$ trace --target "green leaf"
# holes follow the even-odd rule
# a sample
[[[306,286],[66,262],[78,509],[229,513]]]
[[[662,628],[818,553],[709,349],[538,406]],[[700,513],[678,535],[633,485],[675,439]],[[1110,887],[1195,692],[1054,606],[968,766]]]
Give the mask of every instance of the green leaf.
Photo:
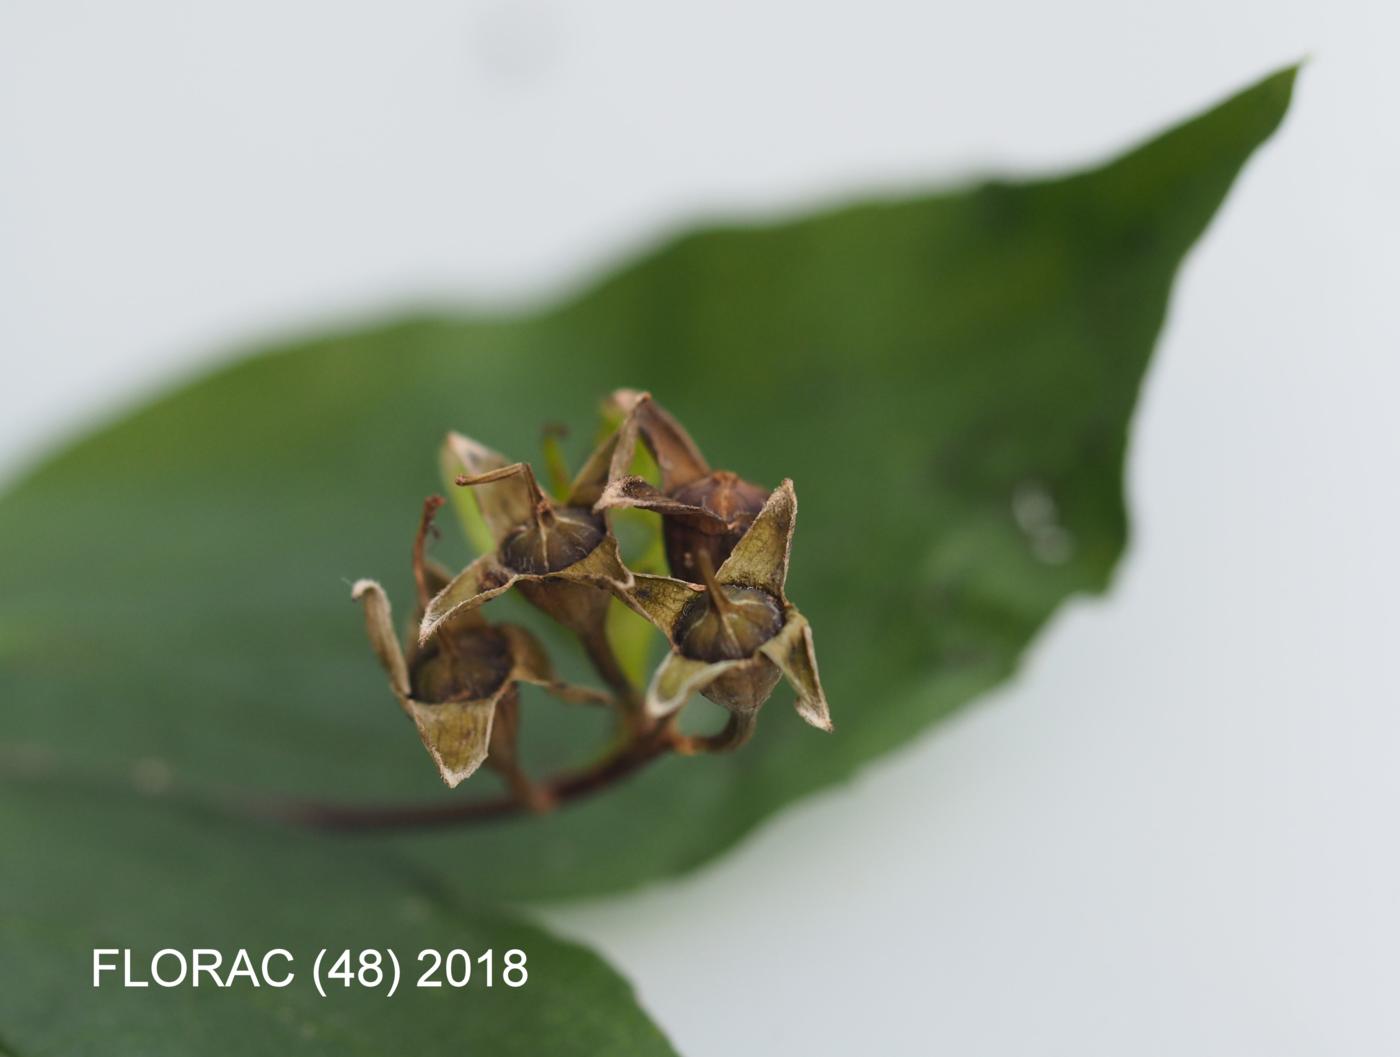
[[[629,987],[594,956],[508,914],[472,907],[379,853],[307,843],[290,833],[136,803],[130,795],[96,797],[90,788],[65,790],[38,785],[8,790],[0,804],[0,842],[6,849],[0,897],[0,1053],[149,1057],[164,1055],[395,1054],[498,1057],[552,1055],[672,1055],[672,1048],[636,1006]],[[253,986],[243,976],[222,990],[203,974],[199,986],[123,988],[121,955],[103,959],[119,968],[93,987],[93,948],[131,949],[132,979],[151,981],[150,959],[161,948],[180,950],[189,964],[193,948],[211,948],[223,955],[222,980],[243,948],[257,966],[267,952],[281,947],[293,957],[269,961],[274,981],[295,973],[287,987]],[[387,972],[383,985],[367,990],[332,981],[324,974],[345,951],[377,950]],[[419,960],[420,951],[469,952],[473,972],[463,988],[415,986],[434,960]],[[527,976],[519,988],[504,985],[503,959],[512,948],[524,951]],[[401,979],[394,996],[388,997],[390,949],[401,961]],[[319,996],[311,974],[322,949],[325,998]],[[167,955],[159,967],[163,979],[175,979],[177,962]],[[480,958],[492,951],[492,987]],[[463,961],[454,958],[454,980],[462,980]],[[447,980],[440,966],[429,980]]]
[[[4,740],[35,743],[82,767],[154,757],[186,783],[287,791],[341,799],[440,798],[495,792],[488,775],[451,794],[443,791],[370,656],[347,586],[358,575],[381,578],[407,613],[409,545],[422,496],[437,488],[437,444],[454,427],[517,459],[534,456],[541,423],[566,417],[585,438],[597,400],[618,385],[651,389],[692,431],[713,463],[770,485],[794,477],[801,503],[788,595],[812,621],[837,733],[827,737],[802,725],[780,694],[766,707],[755,742],[730,758],[666,759],[622,788],[548,818],[474,829],[367,839],[355,847],[369,857],[390,846],[460,890],[523,899],[605,891],[682,871],[722,851],[783,803],[840,780],[1008,676],[1027,643],[1067,596],[1104,589],[1127,538],[1121,476],[1129,418],[1180,260],[1210,220],[1246,159],[1283,118],[1294,78],[1288,69],[1110,164],[1074,176],[855,205],[769,225],[711,228],[674,240],[564,303],[520,316],[414,318],[276,349],[185,387],[57,455],[0,501],[0,658],[5,694]],[[541,768],[581,760],[605,735],[600,717],[526,698],[527,759]],[[568,676],[586,678],[571,645],[554,638]],[[526,608],[502,599],[491,614],[529,620]],[[445,538],[442,557],[464,558],[460,543]]]

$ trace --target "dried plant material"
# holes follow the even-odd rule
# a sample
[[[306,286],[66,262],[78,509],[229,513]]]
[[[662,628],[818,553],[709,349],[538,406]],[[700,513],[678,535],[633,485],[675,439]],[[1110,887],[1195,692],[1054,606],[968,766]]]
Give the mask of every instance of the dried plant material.
[[[425,560],[425,541],[441,498],[426,502],[412,560],[419,597],[417,634],[405,652],[394,633],[387,599],[377,583],[361,580],[354,595],[364,604],[370,638],[398,698],[448,784],[453,786],[488,761],[510,785],[513,804],[546,811],[559,799],[581,795],[664,753],[716,752],[737,748],[751,735],[759,709],[785,675],[797,690],[799,715],[816,727],[832,729],[806,621],[784,595],[796,510],[795,492],[789,479],[770,495],[728,473],[711,471],[686,431],[644,393],[618,389],[610,399],[623,422],[593,451],[572,481],[567,481],[554,427],[545,436],[559,500],[542,490],[533,469],[458,433],[447,435],[441,462],[475,499],[471,524],[488,535],[491,549],[453,577]],[[607,701],[620,711],[621,735],[608,755],[586,773],[533,783],[519,763],[519,682],[537,683],[566,701]],[[610,698],[556,681],[541,643],[520,627],[488,625],[480,611],[483,604],[512,588],[579,638],[595,668],[614,692]],[[613,506],[647,506],[673,519],[671,540],[684,539],[684,564],[701,584],[668,576],[634,574],[624,564],[605,512]],[[615,597],[665,632],[673,647],[642,696],[618,663],[608,636],[607,613]],[[671,719],[697,691],[730,710],[725,730],[703,738],[679,733]],[[634,460],[639,435],[654,451],[667,497],[638,478],[619,476]]]
[[[726,559],[763,506],[769,491],[726,470],[712,470],[688,432],[647,393],[618,389],[611,402],[625,413],[613,456],[607,485],[594,509],[637,508],[661,514],[667,559],[672,575],[693,582],[699,581],[702,554],[716,567]],[[660,489],[630,472],[638,436],[642,438],[656,460],[661,476]]]
[[[705,553],[700,554],[702,587],[668,577],[638,576],[629,602],[666,634],[673,648],[654,675],[645,700],[648,714],[659,717],[671,714],[682,707],[696,691],[749,721],[784,676],[796,690],[798,714],[809,724],[828,731],[832,729],[828,706],[821,687],[809,623],[784,595],[797,503],[792,481],[786,479],[772,494],[722,566],[714,572]]]
[[[475,608],[461,610],[440,624],[437,633],[425,642],[412,635],[405,651],[394,632],[390,603],[380,583],[363,578],[352,588],[352,597],[362,603],[370,643],[389,677],[390,687],[404,712],[412,719],[445,784],[453,788],[489,760],[521,800],[538,811],[549,807],[548,797],[530,783],[519,766],[515,746],[519,720],[518,683],[540,685],[562,699],[579,703],[610,703],[609,695],[557,681],[541,644],[523,627],[489,624]],[[414,568],[421,604],[447,584],[448,575],[424,559],[423,548],[433,515],[442,501],[435,497],[426,503],[414,551]]]
[[[603,515],[592,510],[605,485],[617,436],[613,435],[594,453],[572,483],[566,500],[558,504],[541,490],[528,463],[508,463],[503,456],[459,434],[449,434],[446,445],[464,469],[456,484],[473,489],[483,518],[495,538],[496,550],[477,559],[430,600],[421,622],[420,641],[427,642],[446,621],[518,586],[524,597],[587,641],[602,638],[610,597],[630,591],[633,581]]]

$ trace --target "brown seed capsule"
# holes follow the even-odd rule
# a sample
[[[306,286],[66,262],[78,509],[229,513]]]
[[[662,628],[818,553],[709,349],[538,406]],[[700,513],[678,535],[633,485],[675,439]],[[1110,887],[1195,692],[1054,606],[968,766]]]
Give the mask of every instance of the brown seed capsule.
[[[656,511],[662,518],[664,543],[672,575],[693,582],[699,582],[701,555],[706,556],[715,569],[722,564],[762,508],[770,492],[726,470],[712,470],[684,428],[648,394],[619,389],[612,399],[627,414],[618,434],[608,485],[594,509],[632,507]],[[660,490],[643,479],[629,474],[638,435],[644,440],[661,470]]]
[[[701,693],[749,723],[781,677],[786,677],[797,693],[796,710],[809,724],[825,730],[832,729],[827,703],[819,679],[810,628],[806,620],[787,599],[784,592],[797,499],[791,482],[786,480],[772,494],[723,565],[713,573],[706,557],[699,558],[702,586],[667,577],[637,575],[629,603],[667,635],[673,649],[654,674],[646,699],[647,713],[659,717],[678,711],[694,692]]]
[[[698,579],[699,563],[703,555],[716,567],[730,554],[767,499],[768,491],[727,471],[716,471],[676,490],[673,496],[675,502],[707,512],[708,517],[679,511],[663,516],[663,536],[669,564],[674,576],[694,581]]]
[[[707,566],[704,570],[707,592],[693,599],[682,613],[675,628],[678,648],[685,656],[704,661],[734,660],[750,656],[781,629],[783,618],[779,602],[765,591],[749,587],[720,585],[713,582],[713,572]]]
[[[405,651],[395,635],[388,598],[380,585],[370,579],[356,582],[351,596],[363,604],[370,641],[389,677],[390,685],[404,712],[412,719],[445,784],[453,788],[488,760],[503,776],[519,799],[536,810],[549,806],[543,793],[529,782],[516,760],[515,740],[518,727],[518,683],[539,684],[561,699],[582,703],[609,703],[610,696],[557,681],[541,645],[526,629],[510,625],[491,626],[476,609],[462,610],[440,624],[436,635],[425,643],[412,636]],[[420,608],[449,582],[448,574],[424,559],[424,542],[441,499],[432,496],[426,503],[413,553]]]
[[[559,571],[581,561],[594,551],[603,540],[606,530],[602,517],[582,508],[556,508],[544,505],[533,519],[515,530],[501,543],[499,553],[503,564],[514,571],[525,574],[541,575]]]
[[[508,463],[503,456],[459,434],[448,435],[446,446],[451,459],[465,470],[456,483],[474,490],[481,514],[496,543],[496,550],[477,559],[433,597],[426,606],[420,630],[420,641],[427,642],[453,615],[473,609],[517,585],[528,600],[589,642],[601,640],[611,596],[630,590],[633,575],[623,566],[617,544],[603,517],[591,509],[602,493],[616,440],[615,434],[595,451],[572,484],[568,498],[559,505],[542,492],[528,463]]]
[[[410,688],[415,699],[428,702],[439,702],[454,699],[476,699],[489,697],[506,681],[513,665],[509,641],[504,634],[495,629],[483,626],[479,628],[446,629],[424,646],[417,649],[409,666]]]

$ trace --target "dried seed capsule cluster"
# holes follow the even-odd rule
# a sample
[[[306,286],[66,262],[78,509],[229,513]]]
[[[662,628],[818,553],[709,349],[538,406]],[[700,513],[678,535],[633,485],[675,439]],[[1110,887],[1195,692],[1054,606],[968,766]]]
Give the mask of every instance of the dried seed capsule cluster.
[[[664,749],[687,752],[731,750],[750,736],[759,709],[783,677],[795,688],[797,713],[814,727],[832,729],[807,622],[785,596],[797,495],[788,479],[770,492],[727,471],[712,470],[685,429],[647,394],[621,389],[610,398],[622,421],[595,450],[558,501],[543,492],[529,464],[511,461],[467,437],[451,433],[444,446],[460,487],[470,488],[496,547],[451,578],[425,560],[424,545],[440,498],[427,501],[412,554],[420,601],[415,632],[403,649],[393,633],[387,599],[377,583],[360,580],[353,593],[364,605],[370,637],[394,691],[449,786],[454,786],[485,762],[501,772],[519,803],[540,811],[552,807],[561,792],[597,786],[586,777],[535,784],[522,772],[516,753],[519,681],[535,683],[568,701],[610,704],[621,714],[628,736],[598,767],[603,775],[619,760],[654,756]],[[577,636],[610,692],[606,694],[558,682],[541,645],[521,627],[490,625],[479,610],[486,602],[512,589]],[[607,611],[617,598],[664,633],[672,648],[641,695],[625,675],[608,640]],[[634,573],[624,564],[608,514],[622,507],[658,513],[670,576]],[[695,692],[727,708],[731,718],[723,733],[707,738],[686,737],[675,730],[674,717]],[[655,484],[631,473],[639,439],[655,458],[661,480]]]

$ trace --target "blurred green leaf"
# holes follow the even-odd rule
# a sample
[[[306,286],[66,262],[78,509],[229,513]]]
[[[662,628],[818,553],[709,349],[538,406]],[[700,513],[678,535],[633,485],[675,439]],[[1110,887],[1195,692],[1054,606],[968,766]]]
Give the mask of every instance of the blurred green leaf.
[[[6,850],[0,892],[0,1053],[146,1057],[391,1054],[497,1057],[673,1055],[664,1037],[637,1008],[631,989],[596,957],[508,914],[471,906],[378,851],[310,843],[284,830],[240,824],[183,810],[153,810],[130,794],[94,796],[91,788],[9,787],[0,803],[0,842]],[[285,988],[254,987],[244,978],[221,990],[204,975],[199,986],[122,988],[120,955],[106,961],[119,967],[93,988],[93,948],[130,949],[133,979],[150,980],[150,958],[160,949],[214,948],[222,955],[224,975],[242,948],[257,965],[268,950],[285,949],[294,961],[272,960],[273,979],[296,973]],[[327,997],[318,997],[311,971],[322,948],[324,975],[342,951],[379,950],[387,974],[383,985],[367,990],[322,978]],[[475,964],[464,988],[418,988],[418,977],[435,963],[417,956],[428,950],[469,952]],[[506,987],[501,974],[506,952],[523,950],[528,976],[521,987]],[[401,982],[390,998],[389,949],[401,960]],[[486,988],[486,965],[474,961],[492,950],[492,987]],[[160,967],[165,979],[174,977],[177,963],[167,955]],[[429,979],[445,981],[441,968]]]
[[[441,788],[371,659],[347,585],[360,575],[382,578],[406,614],[409,546],[422,495],[437,489],[436,454],[444,430],[457,428],[518,459],[534,455],[541,423],[567,417],[585,439],[597,400],[617,385],[649,389],[688,425],[714,464],[769,484],[793,476],[802,502],[788,593],[812,621],[838,732],[828,737],[803,726],[778,692],[753,744],[731,758],[667,759],[619,790],[551,817],[483,828],[362,840],[359,855],[405,854],[457,891],[524,899],[606,891],[679,872],[720,852],[785,802],[842,779],[1009,675],[1025,645],[1067,596],[1103,590],[1127,539],[1121,477],[1128,422],[1179,262],[1211,218],[1246,159],[1283,118],[1293,82],[1289,69],[1116,161],[1075,176],[861,204],[761,226],[711,228],[669,242],[564,303],[522,315],[418,318],[297,343],[238,363],[158,401],[59,454],[0,500],[0,629],[5,741],[37,744],[82,767],[154,757],[188,783],[368,800],[492,794],[488,775],[451,794]],[[530,759],[541,768],[581,759],[605,734],[600,718],[527,697],[524,722]],[[569,676],[587,678],[568,643],[555,638]],[[532,619],[506,600],[493,613]]]

